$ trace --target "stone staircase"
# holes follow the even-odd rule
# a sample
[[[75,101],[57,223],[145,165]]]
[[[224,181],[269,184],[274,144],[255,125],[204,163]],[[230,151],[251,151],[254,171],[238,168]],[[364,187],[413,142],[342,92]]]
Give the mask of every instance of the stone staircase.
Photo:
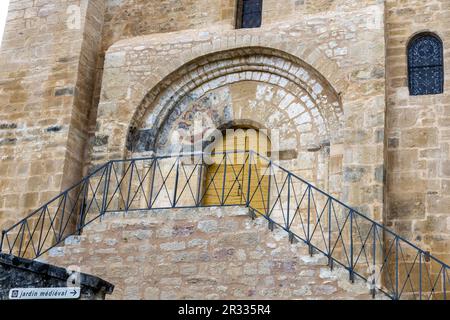
[[[372,299],[368,284],[357,278],[353,284],[349,280],[349,272],[337,266],[331,271],[327,265],[328,260],[323,254],[310,254],[307,246],[303,243],[290,244],[288,234],[282,229],[269,230],[267,220],[262,217],[252,219],[247,207],[216,207],[207,208],[161,210],[126,213],[110,213],[86,227],[82,235],[69,237],[63,246],[53,248],[38,260],[60,266],[73,268],[79,266],[81,272],[94,274],[114,284],[115,289],[111,299],[307,299]],[[378,293],[376,299],[387,299],[382,293]]]

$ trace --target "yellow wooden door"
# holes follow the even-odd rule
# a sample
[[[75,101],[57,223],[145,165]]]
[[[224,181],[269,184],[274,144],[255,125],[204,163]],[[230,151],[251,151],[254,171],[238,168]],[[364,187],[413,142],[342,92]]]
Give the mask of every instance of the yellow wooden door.
[[[228,131],[221,140],[216,143],[213,152],[216,154],[213,156],[214,164],[209,166],[206,173],[203,203],[208,206],[221,205],[245,205],[247,202],[247,198],[250,199],[250,206],[261,213],[265,213],[267,208],[269,183],[268,173],[268,161],[259,157],[254,154],[250,156],[250,149],[266,156],[270,147],[270,143],[267,137],[254,130],[237,129]],[[249,186],[249,175],[250,177],[250,189]]]

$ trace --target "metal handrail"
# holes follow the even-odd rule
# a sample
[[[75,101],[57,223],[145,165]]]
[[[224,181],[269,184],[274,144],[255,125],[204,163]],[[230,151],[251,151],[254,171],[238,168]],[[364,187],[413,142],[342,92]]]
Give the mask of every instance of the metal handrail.
[[[101,166],[70,188],[60,194],[2,233],[0,251],[22,257],[36,259],[63,242],[68,237],[82,232],[84,228],[109,212],[128,212],[161,209],[243,205],[248,207],[255,214],[264,217],[268,222],[270,228],[277,226],[288,232],[290,241],[301,241],[309,246],[311,254],[318,252],[328,257],[330,268],[338,264],[347,270],[351,281],[358,277],[368,282],[373,296],[378,290],[392,299],[447,299],[447,288],[449,284],[450,267],[446,264],[384,226],[347,205],[331,195],[277,164],[267,157],[253,151],[226,151],[210,155],[220,162],[208,167],[203,153],[190,153],[124,160],[113,160]],[[230,195],[237,190],[241,196],[240,202],[230,201]],[[243,163],[232,163],[239,154]]]

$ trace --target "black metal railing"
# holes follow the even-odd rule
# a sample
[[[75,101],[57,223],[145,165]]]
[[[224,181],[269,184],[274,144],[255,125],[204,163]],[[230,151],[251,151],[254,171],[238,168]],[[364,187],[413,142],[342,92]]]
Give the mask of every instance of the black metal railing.
[[[36,259],[64,241],[69,236],[81,233],[86,226],[110,212],[127,212],[160,209],[242,205],[249,207],[254,216],[261,216],[268,220],[269,227],[278,226],[288,232],[290,241],[302,241],[314,252],[321,253],[328,257],[330,267],[341,265],[347,270],[351,281],[358,277],[366,281],[373,295],[380,291],[393,299],[446,300],[449,281],[449,266],[375,221],[367,217],[258,153],[236,151],[212,155],[214,164],[203,154],[187,154],[139,159],[110,161],[72,187],[56,197],[18,223],[2,233],[1,252],[27,258]]]

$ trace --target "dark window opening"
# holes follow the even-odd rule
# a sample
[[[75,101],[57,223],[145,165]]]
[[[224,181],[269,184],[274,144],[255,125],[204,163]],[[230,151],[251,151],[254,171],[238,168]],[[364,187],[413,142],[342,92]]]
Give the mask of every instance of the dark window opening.
[[[238,0],[237,19],[237,23],[236,28],[257,28],[261,27],[262,21],[262,10],[263,0]]]
[[[426,33],[418,35],[411,40],[408,46],[408,74],[409,90],[411,95],[430,95],[443,93],[444,89],[444,76],[443,53],[443,44],[440,38],[433,34]]]

